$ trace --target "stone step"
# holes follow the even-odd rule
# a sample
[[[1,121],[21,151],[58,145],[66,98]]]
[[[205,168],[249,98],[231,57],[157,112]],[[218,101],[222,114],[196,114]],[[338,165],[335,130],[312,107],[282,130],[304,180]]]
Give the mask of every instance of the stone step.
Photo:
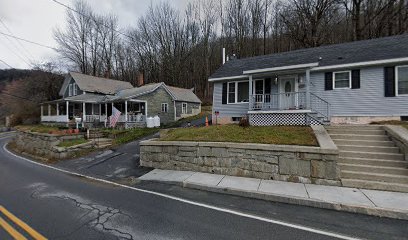
[[[336,145],[344,145],[363,146],[376,146],[391,147],[395,147],[395,143],[389,140],[387,141],[379,141],[361,140],[353,140],[349,139],[345,140],[341,139],[335,139],[333,140]]]
[[[408,162],[404,160],[404,161],[387,160],[381,159],[374,159],[360,158],[356,158],[340,157],[337,162],[339,163],[352,164],[357,164],[374,166],[378,166],[395,167],[408,167]]]
[[[374,173],[387,174],[405,175],[408,176],[408,168],[400,167],[395,167],[377,166],[367,165],[353,164],[349,164],[339,163],[338,166],[339,166],[341,171],[357,171]]]
[[[397,147],[392,147],[374,146],[365,146],[347,145],[337,145],[337,146],[340,150],[349,151],[368,152],[388,153],[400,153],[400,149]]]
[[[391,191],[404,192],[408,192],[408,184],[388,183],[387,182],[371,181],[355,179],[349,179],[343,178],[341,181],[343,186],[345,187],[360,188],[367,189],[380,190]]]
[[[380,125],[330,125],[332,126],[328,126],[325,128],[329,130],[332,129],[340,129],[357,130],[383,130],[383,127]]]
[[[387,182],[392,183],[408,184],[408,176],[403,175],[389,174],[384,174],[367,172],[355,171],[341,171],[341,179],[345,178],[350,179],[366,180],[371,181]]]
[[[333,140],[343,139],[344,140],[361,140],[380,141],[388,141],[390,140],[388,136],[384,135],[367,135],[349,134],[329,134]]]
[[[328,133],[331,134],[349,134],[366,135],[384,135],[386,134],[385,130],[377,129],[328,129]]]
[[[375,159],[394,160],[405,160],[404,157],[404,155],[400,153],[378,153],[368,152],[350,151],[346,151],[340,150],[339,152],[339,156],[342,157],[347,157],[362,158]]]

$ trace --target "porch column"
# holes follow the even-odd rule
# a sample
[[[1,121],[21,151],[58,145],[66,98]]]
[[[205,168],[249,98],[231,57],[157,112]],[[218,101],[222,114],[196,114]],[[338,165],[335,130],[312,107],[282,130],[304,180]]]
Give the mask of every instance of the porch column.
[[[59,116],[59,103],[56,103],[56,115]]]
[[[125,122],[128,122],[127,113],[127,105],[128,107],[127,103],[129,102],[125,101]]]
[[[108,117],[107,108],[107,103],[105,103],[105,115],[106,117],[104,123],[105,121],[105,129],[107,126]]]
[[[252,98],[253,92],[253,79],[252,75],[249,75],[249,110],[251,110],[252,109],[253,97]]]
[[[41,106],[41,117],[43,117],[43,105],[41,104],[40,108]]]
[[[310,69],[307,69],[306,72],[306,83],[305,81],[306,87],[306,109],[310,109],[311,105],[310,104]]]
[[[48,104],[48,116],[51,116],[51,106],[52,105]]]
[[[69,101],[66,101],[66,119],[68,123],[69,121]]]
[[[86,121],[86,104],[87,103],[83,102],[83,107],[82,111],[83,115],[82,118],[83,116],[83,121],[82,119],[83,123]]]
[[[101,117],[101,104],[99,104],[99,120]]]

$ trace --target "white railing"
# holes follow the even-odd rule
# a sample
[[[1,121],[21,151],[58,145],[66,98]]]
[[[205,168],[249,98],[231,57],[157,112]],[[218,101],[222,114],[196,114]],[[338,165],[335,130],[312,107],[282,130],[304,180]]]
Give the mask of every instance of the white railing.
[[[136,114],[138,115],[128,115],[128,122],[145,122],[145,116],[141,114]]]
[[[251,95],[250,100],[249,106],[250,110],[289,110],[306,109],[306,93],[302,92],[287,92],[289,93],[267,94],[259,94]]]
[[[65,115],[56,115],[52,116],[41,116],[41,122],[68,122],[67,116]]]

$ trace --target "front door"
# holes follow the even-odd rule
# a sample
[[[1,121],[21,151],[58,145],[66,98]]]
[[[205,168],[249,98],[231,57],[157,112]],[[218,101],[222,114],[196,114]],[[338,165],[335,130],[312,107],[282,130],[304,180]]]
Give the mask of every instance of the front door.
[[[296,109],[297,102],[296,99],[296,77],[284,77],[280,79],[280,109],[288,110],[291,109]]]

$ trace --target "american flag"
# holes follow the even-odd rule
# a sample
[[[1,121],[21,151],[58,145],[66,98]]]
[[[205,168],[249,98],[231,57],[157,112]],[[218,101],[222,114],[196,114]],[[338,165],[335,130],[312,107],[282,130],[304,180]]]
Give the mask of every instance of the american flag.
[[[115,127],[116,124],[121,114],[121,112],[119,110],[112,106],[112,115],[110,117],[110,127]]]

